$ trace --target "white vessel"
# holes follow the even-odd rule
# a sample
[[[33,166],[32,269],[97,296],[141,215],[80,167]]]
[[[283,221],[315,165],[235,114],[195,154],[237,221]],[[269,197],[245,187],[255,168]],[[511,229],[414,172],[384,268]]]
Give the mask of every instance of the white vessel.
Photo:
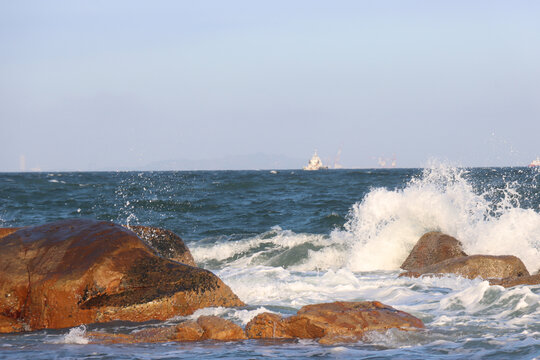
[[[536,157],[538,158],[534,160],[527,166],[530,167],[540,167],[540,157]]]
[[[322,162],[316,151],[312,157],[309,161],[308,165],[303,167],[304,170],[312,171],[315,170],[328,169],[328,167],[327,166],[323,166]]]

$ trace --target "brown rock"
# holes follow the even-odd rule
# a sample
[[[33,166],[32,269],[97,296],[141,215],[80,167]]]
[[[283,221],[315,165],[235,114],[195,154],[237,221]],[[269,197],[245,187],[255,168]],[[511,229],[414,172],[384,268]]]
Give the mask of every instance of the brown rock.
[[[247,338],[242,328],[230,321],[216,316],[201,316],[197,319],[197,323],[204,331],[202,338],[205,339],[209,339],[225,341],[240,340]]]
[[[246,326],[246,334],[250,339],[273,338],[293,338],[287,331],[287,324],[280,315],[266,312],[254,317]]]
[[[246,330],[250,338],[271,338],[274,333],[274,328],[278,329],[279,337],[287,337],[317,339],[322,343],[327,344],[341,342],[360,341],[366,331],[382,331],[392,328],[397,328],[403,330],[409,330],[423,328],[424,326],[421,320],[411,315],[375,301],[367,302],[339,302],[311,305],[305,306],[298,311],[297,315],[284,319],[275,316],[271,317],[270,314],[260,314],[249,323]]]
[[[460,257],[446,260],[433,265],[402,274],[399,276],[408,276],[417,277],[426,274],[455,274],[466,278],[473,279],[479,277],[484,279],[503,278],[517,278],[525,276],[529,276],[529,273],[521,260],[514,256],[473,255],[473,256]]]
[[[128,224],[127,228],[136,233],[142,241],[153,249],[154,249],[159,256],[191,266],[197,266],[191,253],[180,237],[171,231],[159,228],[143,226],[129,226]]]
[[[175,340],[180,341],[196,341],[202,339],[204,332],[203,328],[195,321],[187,321],[178,325],[176,328]]]
[[[0,239],[0,315],[14,320],[29,330],[71,327],[82,324],[115,320],[144,321],[152,319],[164,320],[176,315],[188,315],[200,308],[211,306],[243,306],[243,302],[218,278],[211,272],[158,257],[132,232],[116,224],[91,220],[77,219],[24,228]]]
[[[492,279],[489,281],[491,285],[499,285],[505,287],[511,287],[521,285],[540,285],[540,274],[533,275],[518,277],[499,279]]]
[[[201,316],[195,321],[186,321],[176,326],[172,326],[144,329],[140,331],[129,334],[112,334],[95,332],[91,332],[87,334],[93,343],[151,343],[175,341],[194,341],[210,339],[224,341],[233,341],[246,339],[245,334],[241,327],[227,320],[214,316]]]
[[[22,228],[18,227],[16,228],[0,228],[0,238],[4,237],[11,234],[12,233]]]
[[[1,315],[0,316],[0,333],[1,333],[19,332],[24,330],[24,325],[20,323],[16,320],[12,318]]]
[[[421,237],[416,244],[407,258],[401,266],[401,269],[408,270],[413,270],[418,269],[435,264],[448,259],[466,256],[468,255],[463,251],[461,242],[456,239],[455,238],[440,232],[428,232]]]

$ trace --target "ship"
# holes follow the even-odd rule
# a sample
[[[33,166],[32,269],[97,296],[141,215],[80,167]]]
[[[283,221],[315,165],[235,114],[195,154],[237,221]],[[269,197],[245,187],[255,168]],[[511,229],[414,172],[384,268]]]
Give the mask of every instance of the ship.
[[[528,166],[529,167],[540,167],[540,157],[537,157],[536,159],[531,162]]]
[[[323,165],[323,164],[320,158],[317,154],[316,150],[314,154],[312,157],[309,161],[308,165],[303,167],[303,169],[308,171],[321,170],[328,169],[328,167]]]

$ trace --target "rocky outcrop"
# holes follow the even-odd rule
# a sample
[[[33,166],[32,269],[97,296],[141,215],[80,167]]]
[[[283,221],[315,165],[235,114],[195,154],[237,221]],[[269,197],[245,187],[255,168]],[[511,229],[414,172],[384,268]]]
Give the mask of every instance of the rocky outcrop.
[[[247,338],[241,327],[228,320],[215,316],[201,316],[195,321],[188,321],[178,324],[180,325],[145,329],[129,334],[112,334],[96,332],[87,333],[92,343],[150,343],[176,341],[197,341],[209,339],[223,341],[233,341],[242,340]]]
[[[407,258],[401,266],[401,269],[405,270],[414,271],[440,262],[446,260],[459,257],[467,256],[467,254],[463,251],[461,242],[456,239],[455,238],[440,232],[428,232],[421,237],[416,244]]]
[[[183,264],[159,257],[133,233],[121,226],[107,222],[81,219],[77,219],[24,228],[0,238],[0,331],[23,329],[28,330],[71,327],[81,324],[116,320],[145,321],[152,319],[164,320],[176,315],[188,315],[201,308],[212,306],[243,306],[243,302],[217,277],[209,271]]]
[[[324,344],[331,344],[345,342],[355,342],[361,340],[367,331],[382,331],[392,328],[397,328],[403,330],[411,330],[423,328],[424,326],[421,320],[411,315],[376,301],[367,302],[339,302],[319,304],[305,306],[298,311],[297,315],[283,319],[279,315],[267,313],[259,314],[246,325],[246,333],[249,338],[257,339],[264,338],[292,338],[315,339]]]
[[[536,274],[534,275],[525,276],[519,277],[513,277],[501,279],[490,279],[490,285],[499,285],[505,287],[511,287],[521,285],[540,285],[540,274]]]
[[[128,225],[127,228],[134,232],[149,246],[156,251],[157,255],[175,261],[192,266],[197,266],[191,253],[180,237],[171,231],[159,228],[144,226],[132,226]]]
[[[522,261],[518,258],[514,256],[473,255],[445,260],[436,264],[412,271],[401,274],[400,276],[405,276],[416,277],[427,274],[455,274],[469,279],[473,279],[479,277],[484,279],[505,278],[517,278],[530,275]]]

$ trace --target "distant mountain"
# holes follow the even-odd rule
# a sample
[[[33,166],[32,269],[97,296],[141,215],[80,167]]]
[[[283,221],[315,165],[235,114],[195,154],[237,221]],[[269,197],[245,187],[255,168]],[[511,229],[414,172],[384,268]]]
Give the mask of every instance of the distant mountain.
[[[139,170],[232,170],[253,170],[276,169],[300,169],[307,160],[288,157],[283,155],[272,155],[260,153],[255,154],[227,156],[219,158],[195,160],[183,159],[177,159],[154,162],[150,163]]]

